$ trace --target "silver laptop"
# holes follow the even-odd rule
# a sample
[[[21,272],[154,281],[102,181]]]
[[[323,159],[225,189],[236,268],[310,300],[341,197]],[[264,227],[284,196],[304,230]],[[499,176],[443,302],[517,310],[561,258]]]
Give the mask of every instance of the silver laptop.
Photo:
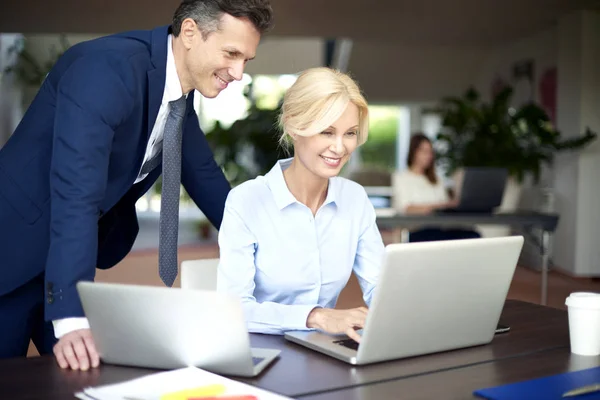
[[[498,238],[391,244],[386,247],[383,265],[359,345],[344,335],[331,335],[315,331],[290,331],[285,334],[286,339],[352,364],[360,365],[427,354],[489,343],[493,339],[523,244],[523,236],[511,236]]]
[[[85,314],[89,321],[92,333],[101,358],[104,363],[163,369],[171,369],[194,366],[221,374],[248,377],[256,376],[279,355],[280,350],[251,348],[247,329],[240,300],[229,295],[212,291],[187,290],[172,288],[103,283],[79,282],[77,288]]]

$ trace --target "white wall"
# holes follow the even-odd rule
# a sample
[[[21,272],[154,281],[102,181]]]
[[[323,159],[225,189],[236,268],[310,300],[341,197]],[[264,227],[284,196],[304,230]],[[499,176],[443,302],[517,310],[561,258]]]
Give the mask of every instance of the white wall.
[[[582,131],[587,126],[593,127],[600,134],[600,30],[600,11],[593,12],[589,11],[582,14],[582,58],[581,62],[583,82],[585,89],[582,93],[581,98]],[[596,153],[600,152],[600,141],[597,141],[589,147],[589,151]]]
[[[600,167],[600,144],[596,142],[581,153],[567,154],[557,158],[555,166],[555,186],[557,210],[561,217],[554,244],[556,263],[567,272],[579,276],[600,276],[600,263],[598,259],[600,244],[600,230],[598,206],[600,195],[600,182],[598,178]],[[587,11],[574,13],[562,19],[559,25],[559,65],[558,127],[566,137],[577,135],[589,126],[593,131],[600,132],[600,68],[600,13]]]
[[[599,152],[587,151],[581,155],[578,165],[578,171],[579,175],[578,180],[579,184],[576,208],[578,210],[575,225],[575,247],[574,245],[575,261],[573,267],[569,272],[575,275],[588,276],[600,276],[600,213],[598,209],[598,199],[600,199],[600,179],[598,179],[598,173],[600,170],[600,156]],[[563,245],[559,242],[555,244],[562,250]],[[565,265],[570,260],[564,259]]]
[[[580,77],[581,67],[581,40],[579,18],[574,14],[562,20],[558,29],[558,46],[560,50],[558,58],[559,69],[558,74],[558,92],[557,125],[567,136],[571,132],[581,132],[580,117],[581,99],[580,94],[582,89]],[[563,270],[573,273],[575,269],[575,244],[577,240],[577,229],[578,177],[579,173],[578,158],[577,154],[562,154],[557,157],[554,168],[554,189],[556,209],[560,216],[559,226],[554,238],[553,249],[555,263]]]

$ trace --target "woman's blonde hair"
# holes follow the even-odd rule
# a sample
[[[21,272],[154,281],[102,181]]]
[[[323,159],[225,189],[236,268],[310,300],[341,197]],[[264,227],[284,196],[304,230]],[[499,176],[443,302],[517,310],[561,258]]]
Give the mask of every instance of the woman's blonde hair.
[[[347,105],[351,102],[357,106],[359,114],[358,145],[362,144],[367,140],[369,122],[368,105],[357,84],[350,76],[337,70],[324,67],[318,67],[303,71],[292,86],[287,90],[283,100],[282,108],[279,118],[279,126],[282,132],[280,138],[280,144],[286,147],[291,144],[290,135],[294,134],[306,137],[312,136],[324,131],[339,119],[346,109]]]

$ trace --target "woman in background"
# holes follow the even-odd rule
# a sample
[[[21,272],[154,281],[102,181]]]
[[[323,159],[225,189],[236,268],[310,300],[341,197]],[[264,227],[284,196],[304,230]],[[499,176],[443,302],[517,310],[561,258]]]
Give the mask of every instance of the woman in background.
[[[394,183],[395,190],[394,197],[395,207],[405,214],[430,214],[440,209],[456,207],[458,203],[455,199],[451,199],[442,182],[437,175],[435,169],[435,158],[432,144],[429,138],[422,133],[418,133],[411,137],[407,162],[408,169],[399,174]],[[479,238],[480,234],[472,230],[466,229],[444,229],[437,227],[429,227],[419,230],[411,231],[409,237],[410,242]]]
[[[383,257],[384,245],[375,220],[375,211],[363,187],[354,182],[337,176],[355,149],[366,141],[368,134],[368,106],[357,85],[348,75],[328,68],[314,68],[303,72],[285,94],[280,120],[282,130],[281,143],[292,146],[294,157],[278,161],[268,174],[246,182],[231,190],[226,202],[223,221],[219,232],[220,262],[218,269],[218,290],[235,294],[241,298],[249,331],[282,335],[285,331],[315,329],[334,334],[344,333],[359,342],[361,337],[355,330],[364,326],[368,308],[334,309],[340,292],[345,287],[352,272],[356,273],[367,307],[371,300]]]

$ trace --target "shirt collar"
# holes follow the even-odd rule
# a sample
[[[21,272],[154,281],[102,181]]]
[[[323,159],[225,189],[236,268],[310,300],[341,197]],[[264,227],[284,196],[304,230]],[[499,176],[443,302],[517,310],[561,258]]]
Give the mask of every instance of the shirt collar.
[[[284,178],[283,171],[289,167],[293,159],[294,158],[286,158],[278,161],[269,172],[265,176],[276,203],[277,207],[281,210],[293,203],[299,203],[293,195],[288,188]],[[327,196],[322,206],[332,203],[337,204],[336,202],[338,189],[339,189],[337,179],[330,177]]]
[[[165,87],[163,99],[163,103],[167,103],[181,98],[183,94],[182,91],[180,80],[178,76],[175,62],[172,47],[172,36],[170,33],[168,36],[168,49],[167,53],[166,74]]]

